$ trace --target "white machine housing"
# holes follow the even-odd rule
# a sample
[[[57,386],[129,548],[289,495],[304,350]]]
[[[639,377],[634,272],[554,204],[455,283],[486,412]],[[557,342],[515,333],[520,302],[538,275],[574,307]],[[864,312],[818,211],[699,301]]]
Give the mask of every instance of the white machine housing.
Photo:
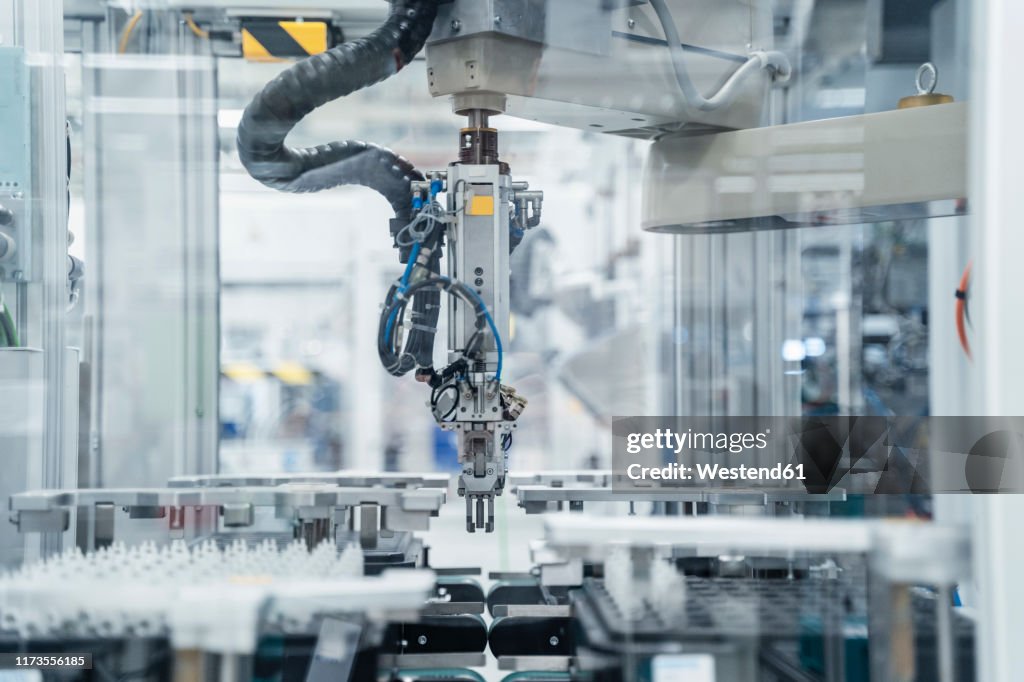
[[[641,0],[456,0],[441,6],[427,49],[429,87],[433,96],[453,96],[456,111],[472,108],[489,108],[521,118],[581,129],[652,138],[665,132],[747,128],[761,125],[771,75],[766,71],[744,80],[732,105],[713,112],[696,112],[688,107],[678,85],[663,32],[652,7]],[[687,66],[697,88],[704,93],[715,91],[754,51],[771,49],[773,37],[771,5],[764,0],[668,0],[686,50]]]
[[[556,125],[654,140],[645,174],[642,224],[645,230],[672,233],[720,233],[861,222],[874,219],[923,218],[964,214],[967,204],[965,168],[966,126],[963,107],[948,105],[770,127],[768,99],[773,73],[767,68],[739,80],[736,97],[726,105],[706,112],[688,105],[676,77],[662,25],[648,0],[455,0],[442,6],[427,48],[429,88],[435,96],[451,95],[455,112],[483,109]],[[666,0],[683,43],[686,66],[699,93],[716,93],[752,53],[773,50],[773,12],[766,0]],[[897,169],[898,180],[878,169]]]

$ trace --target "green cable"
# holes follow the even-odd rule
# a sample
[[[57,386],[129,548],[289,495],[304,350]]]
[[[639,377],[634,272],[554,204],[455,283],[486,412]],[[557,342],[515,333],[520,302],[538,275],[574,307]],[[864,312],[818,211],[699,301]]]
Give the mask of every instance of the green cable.
[[[2,314],[3,314],[6,322],[4,326],[4,334],[7,346],[20,347],[20,341],[14,321],[8,307],[4,302]],[[7,333],[8,329],[10,333]]]
[[[11,345],[8,339],[6,332],[6,324],[0,324],[0,348],[7,348]]]

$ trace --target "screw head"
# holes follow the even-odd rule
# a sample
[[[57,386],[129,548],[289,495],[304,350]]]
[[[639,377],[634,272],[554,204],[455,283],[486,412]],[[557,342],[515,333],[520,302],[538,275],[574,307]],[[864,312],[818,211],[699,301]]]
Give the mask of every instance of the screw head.
[[[549,640],[549,644],[553,647],[557,646],[559,643],[559,638],[556,636],[551,636]]]
[[[636,20],[632,18],[628,18],[627,24],[628,28],[633,29],[635,28],[636,24]]]
[[[422,646],[426,645],[427,641],[428,641],[426,636],[424,635],[420,635],[417,640],[417,643],[421,646]]]
[[[502,17],[500,15],[496,15],[494,18],[494,23],[497,27],[497,25],[501,25],[502,21]]]
[[[450,25],[452,32],[459,32],[462,26],[461,21],[457,19],[453,19]]]

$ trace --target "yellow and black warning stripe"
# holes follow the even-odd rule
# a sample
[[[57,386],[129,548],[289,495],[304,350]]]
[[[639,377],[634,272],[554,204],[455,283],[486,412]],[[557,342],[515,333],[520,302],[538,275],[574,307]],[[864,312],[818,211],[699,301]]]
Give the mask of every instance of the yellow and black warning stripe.
[[[314,384],[321,372],[314,368],[309,367],[299,362],[283,361],[269,368],[246,362],[239,362],[225,363],[221,368],[221,375],[237,383],[246,384],[257,383],[265,379],[275,379],[287,385],[296,386],[308,386]]]
[[[242,21],[242,49],[244,58],[255,61],[276,61],[306,57],[324,52],[331,47],[331,33],[329,23],[322,21],[288,21],[272,19],[250,19]]]

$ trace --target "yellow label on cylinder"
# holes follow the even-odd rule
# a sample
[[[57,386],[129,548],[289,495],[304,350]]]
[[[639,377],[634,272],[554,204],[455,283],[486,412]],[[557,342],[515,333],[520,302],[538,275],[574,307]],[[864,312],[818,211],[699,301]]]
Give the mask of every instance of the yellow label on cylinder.
[[[468,209],[467,214],[471,216],[494,216],[494,197],[490,195],[484,196],[475,196],[471,197]]]

